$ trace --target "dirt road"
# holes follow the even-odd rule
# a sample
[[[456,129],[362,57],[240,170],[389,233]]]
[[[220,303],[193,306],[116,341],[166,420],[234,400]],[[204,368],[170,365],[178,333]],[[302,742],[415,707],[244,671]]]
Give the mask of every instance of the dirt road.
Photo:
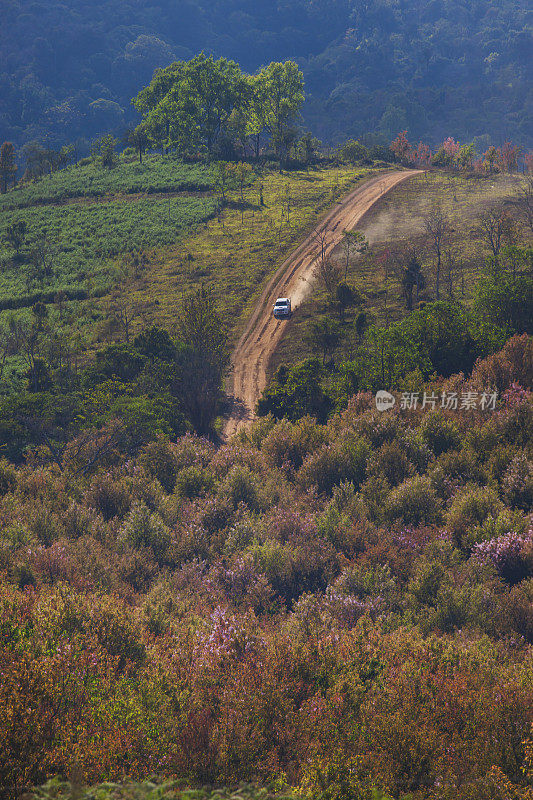
[[[272,308],[277,297],[291,297],[293,310],[311,293],[318,255],[321,247],[317,241],[317,233],[327,232],[325,251],[328,255],[341,241],[345,231],[353,229],[372,205],[395,186],[418,172],[418,170],[392,172],[379,175],[363,183],[344,198],[325,216],[315,229],[279,268],[262,293],[232,356],[229,375],[226,384],[226,390],[231,399],[229,415],[225,421],[223,431],[226,438],[236,433],[239,428],[253,419],[255,406],[266,385],[266,375],[269,360],[284,333],[285,323],[272,317]]]

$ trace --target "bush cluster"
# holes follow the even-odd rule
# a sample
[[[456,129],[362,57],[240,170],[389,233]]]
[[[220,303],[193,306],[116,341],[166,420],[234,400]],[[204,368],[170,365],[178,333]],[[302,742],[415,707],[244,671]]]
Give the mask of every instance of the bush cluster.
[[[294,787],[302,797],[369,800],[374,796],[457,799],[527,797],[525,769],[533,702],[530,668],[533,639],[533,548],[531,506],[533,397],[514,385],[494,412],[364,411],[369,398],[361,395],[324,426],[305,418],[295,422],[264,417],[220,448],[189,434],[172,442],[161,435],[134,454],[79,472],[74,449],[63,462],[0,463],[0,739],[0,778],[6,798],[54,776],[84,784],[128,778],[182,781],[178,786],[261,784],[282,795]]]

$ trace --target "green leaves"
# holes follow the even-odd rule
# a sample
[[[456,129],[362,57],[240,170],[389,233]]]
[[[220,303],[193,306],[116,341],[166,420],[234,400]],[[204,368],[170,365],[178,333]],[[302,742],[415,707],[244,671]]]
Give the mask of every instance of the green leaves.
[[[258,138],[264,130],[268,133],[278,155],[286,153],[290,126],[304,102],[303,76],[295,62],[272,63],[255,76],[244,75],[236,62],[221,58],[216,60],[201,53],[188,62],[178,62],[156,72],[149,86],[145,87],[132,101],[135,108],[143,114],[145,131],[154,145],[169,149],[176,149],[182,154],[203,152],[211,157],[222,134],[230,130],[240,138],[255,137],[255,149],[257,155],[259,143]]]

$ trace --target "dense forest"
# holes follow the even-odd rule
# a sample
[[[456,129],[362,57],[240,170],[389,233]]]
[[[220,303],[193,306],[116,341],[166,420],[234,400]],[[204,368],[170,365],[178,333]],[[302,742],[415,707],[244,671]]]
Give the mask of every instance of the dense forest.
[[[126,3],[110,0],[94,4],[7,0],[3,5],[0,39],[0,139],[12,140],[18,145],[37,139],[55,147],[76,139],[89,140],[110,129],[117,133],[139,121],[129,101],[149,81],[155,68],[167,66],[175,60],[188,59],[200,51],[235,59],[250,73],[271,61],[293,58],[304,72],[308,98],[302,114],[308,127],[325,142],[338,143],[341,139],[376,131],[389,138],[405,128],[412,138],[425,137],[432,145],[452,129],[461,140],[480,137],[479,148],[511,138],[521,145],[531,145],[533,101],[530,86],[531,13],[523,0],[427,3],[420,0],[301,0],[297,2],[234,0],[161,0],[156,4],[136,0]]]

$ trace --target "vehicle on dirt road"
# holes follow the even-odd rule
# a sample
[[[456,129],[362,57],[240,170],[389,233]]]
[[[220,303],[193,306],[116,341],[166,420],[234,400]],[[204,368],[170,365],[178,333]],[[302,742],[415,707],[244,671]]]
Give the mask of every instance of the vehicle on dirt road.
[[[274,317],[280,319],[285,318],[289,318],[292,312],[291,307],[291,302],[290,298],[278,298],[274,305],[273,313]]]

